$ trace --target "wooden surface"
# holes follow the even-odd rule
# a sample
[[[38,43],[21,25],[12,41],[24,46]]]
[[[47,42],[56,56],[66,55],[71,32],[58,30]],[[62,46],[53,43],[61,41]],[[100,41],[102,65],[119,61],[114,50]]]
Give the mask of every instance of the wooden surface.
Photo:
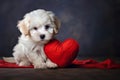
[[[0,80],[120,80],[120,69],[109,69],[111,70],[105,69],[95,69],[79,68],[64,68],[54,69],[50,69],[36,70],[32,68],[0,68]],[[95,58],[93,58],[93,59],[101,61],[105,59],[106,58],[99,58],[101,59]],[[120,58],[115,58],[113,59],[117,62],[120,62]]]
[[[24,68],[20,69],[14,68],[15,69],[11,68],[0,68],[0,80],[120,80],[120,69],[103,70],[99,69],[90,69],[76,68],[72,68],[56,69],[51,69],[37,70],[26,68],[28,69],[22,69]]]

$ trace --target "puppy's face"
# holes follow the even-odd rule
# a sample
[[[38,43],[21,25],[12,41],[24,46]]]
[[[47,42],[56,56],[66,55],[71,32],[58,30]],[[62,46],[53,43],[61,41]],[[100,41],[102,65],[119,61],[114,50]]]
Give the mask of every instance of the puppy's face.
[[[50,19],[50,18],[46,16],[45,15],[43,19],[41,18],[38,19],[38,17],[34,18],[36,19],[31,20],[30,24],[30,28],[29,32],[32,39],[33,40],[39,42],[39,41],[44,43],[45,42],[49,41],[51,38],[52,40],[52,38],[54,34],[54,29],[55,25],[54,24]],[[43,20],[44,19],[46,20]]]
[[[53,38],[54,35],[57,34],[60,27],[60,22],[58,20],[51,11],[47,11],[39,9],[40,10],[36,10],[29,13],[25,15],[23,20],[22,20],[18,23],[18,27],[22,34],[26,36],[29,36],[33,41],[42,43],[46,43]]]

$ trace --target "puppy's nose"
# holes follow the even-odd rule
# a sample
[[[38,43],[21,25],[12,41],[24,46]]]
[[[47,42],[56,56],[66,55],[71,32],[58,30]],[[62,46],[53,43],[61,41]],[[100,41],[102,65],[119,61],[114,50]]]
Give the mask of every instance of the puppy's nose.
[[[44,39],[45,37],[45,35],[43,34],[39,36],[41,37],[39,38]]]

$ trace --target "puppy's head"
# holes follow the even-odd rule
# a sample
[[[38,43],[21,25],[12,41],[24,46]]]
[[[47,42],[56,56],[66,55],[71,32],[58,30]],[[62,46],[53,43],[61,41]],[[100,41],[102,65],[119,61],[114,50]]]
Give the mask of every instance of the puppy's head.
[[[56,17],[53,12],[49,11],[41,10],[43,9],[40,9],[36,10],[26,14],[23,19],[24,20],[19,21],[17,26],[18,26],[19,29],[22,34],[22,35],[29,36],[33,41],[37,42],[41,42],[45,43],[52,39],[55,34],[57,34],[60,27],[60,22]]]

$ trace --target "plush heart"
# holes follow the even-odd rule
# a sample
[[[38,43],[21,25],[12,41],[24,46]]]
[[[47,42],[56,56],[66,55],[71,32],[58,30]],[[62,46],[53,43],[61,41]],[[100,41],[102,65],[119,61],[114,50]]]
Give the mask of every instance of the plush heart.
[[[55,39],[49,42],[49,43],[45,45],[44,49],[46,54],[49,59],[55,63],[60,67],[65,67],[71,64],[72,62],[76,57],[79,50],[79,46],[77,42],[73,39],[68,39],[62,42],[61,42],[58,40]]]

